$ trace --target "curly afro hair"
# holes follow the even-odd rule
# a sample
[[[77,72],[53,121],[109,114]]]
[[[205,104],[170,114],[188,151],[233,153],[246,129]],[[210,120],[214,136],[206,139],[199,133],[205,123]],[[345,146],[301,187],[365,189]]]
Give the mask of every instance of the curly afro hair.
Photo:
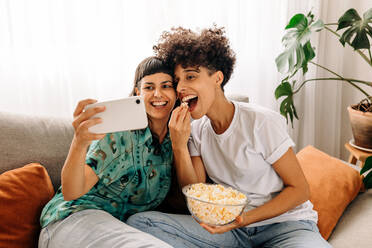
[[[204,29],[199,33],[180,27],[170,29],[172,30],[163,32],[157,45],[153,47],[155,54],[167,64],[174,69],[176,65],[180,65],[184,68],[191,66],[201,66],[207,68],[211,74],[217,71],[221,71],[224,75],[224,79],[221,85],[222,90],[230,78],[233,71],[236,59],[234,51],[230,48],[229,41],[225,35],[224,27],[218,29],[215,25],[214,28]]]

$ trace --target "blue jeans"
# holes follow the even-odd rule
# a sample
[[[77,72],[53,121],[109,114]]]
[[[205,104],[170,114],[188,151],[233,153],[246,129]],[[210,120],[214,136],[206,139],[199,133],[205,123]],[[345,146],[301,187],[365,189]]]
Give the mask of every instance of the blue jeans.
[[[90,209],[77,212],[64,219],[48,225],[42,229],[39,238],[39,248],[56,248],[95,247],[99,248],[103,247],[116,248],[122,248],[126,247],[131,248],[135,247],[138,248],[142,247],[143,248],[159,248],[170,247],[169,245],[158,239],[148,234],[129,226],[123,222],[117,219],[105,211],[101,210]]]
[[[301,247],[306,248],[315,248],[332,247],[329,243],[322,238],[316,224],[312,221],[303,220],[297,221],[290,221],[265,225],[256,227],[245,227],[237,229],[221,234],[211,234],[203,228],[189,215],[177,215],[151,211],[139,213],[132,216],[128,219],[127,224],[156,237],[177,248],[184,247],[204,247],[208,248],[221,247],[274,247],[297,248]]]

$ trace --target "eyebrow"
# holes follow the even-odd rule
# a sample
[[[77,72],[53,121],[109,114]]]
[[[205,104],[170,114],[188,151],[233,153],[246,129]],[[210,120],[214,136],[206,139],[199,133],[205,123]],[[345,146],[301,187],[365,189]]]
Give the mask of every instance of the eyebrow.
[[[192,68],[194,69],[185,69],[182,71],[186,73],[189,72],[195,72],[200,73],[200,71],[197,67],[196,69]],[[177,76],[175,76],[175,81],[178,81],[179,79],[179,77]]]
[[[172,82],[171,80],[167,80],[162,82],[160,83],[162,84],[169,83],[173,83]],[[152,82],[145,82],[142,84],[147,84],[154,85],[154,83]]]
[[[200,73],[200,70],[198,69],[184,69],[184,72],[195,72]]]

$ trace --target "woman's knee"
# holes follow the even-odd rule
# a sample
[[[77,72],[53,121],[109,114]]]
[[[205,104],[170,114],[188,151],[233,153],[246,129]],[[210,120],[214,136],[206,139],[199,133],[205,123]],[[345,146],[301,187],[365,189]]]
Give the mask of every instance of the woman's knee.
[[[153,224],[152,220],[157,214],[157,212],[149,211],[151,212],[143,212],[137,213],[131,216],[127,219],[126,224],[139,229],[148,227],[153,226]]]

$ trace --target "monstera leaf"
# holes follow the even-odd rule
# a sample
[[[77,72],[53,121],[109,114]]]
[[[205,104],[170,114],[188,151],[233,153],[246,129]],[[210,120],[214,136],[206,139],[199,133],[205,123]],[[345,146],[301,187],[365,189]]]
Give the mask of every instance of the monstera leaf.
[[[365,186],[366,189],[372,188],[372,162],[372,156],[371,156],[367,158],[362,169],[360,171],[361,176],[364,173],[368,171],[367,175],[364,177],[363,182]]]
[[[293,127],[293,116],[294,116],[298,119],[297,113],[294,105],[293,98],[293,92],[292,87],[288,81],[284,80],[283,80],[281,84],[276,88],[275,93],[275,98],[278,99],[282,97],[286,97],[282,100],[280,107],[280,113],[284,116],[286,117],[288,123],[288,116],[290,119]],[[293,85],[296,84],[294,80]]]
[[[372,66],[371,44],[372,34],[372,8],[371,8],[363,14],[363,20],[359,15],[355,9],[349,9],[338,19],[338,29],[335,31],[327,26],[335,25],[333,23],[325,24],[320,20],[315,21],[314,16],[311,12],[307,15],[301,14],[297,14],[292,17],[286,27],[286,32],[282,39],[282,43],[286,49],[275,59],[278,71],[285,77],[277,87],[275,91],[275,96],[277,100],[281,101],[280,108],[281,114],[285,116],[288,122],[290,118],[293,128],[293,117],[298,118],[293,100],[294,96],[302,87],[307,82],[321,80],[337,80],[349,83],[367,96],[367,99],[372,99],[366,91],[356,85],[358,83],[370,85],[370,82],[352,79],[348,80],[324,66],[311,62],[315,55],[314,49],[311,44],[310,39],[311,35],[315,32],[325,29],[332,33],[339,38],[343,46],[347,43],[353,47],[357,52],[368,64]],[[301,68],[304,75],[308,70],[308,64],[310,62],[316,66],[327,71],[337,77],[317,78],[307,79],[303,81],[299,87],[295,89],[295,82],[289,83]],[[365,178],[364,182],[367,186],[372,188],[372,165],[370,165],[371,171]],[[364,51],[359,51],[359,49],[368,49],[368,55],[364,54]],[[343,29],[345,30],[341,36],[337,31]],[[372,158],[368,162],[372,164]]]
[[[340,41],[344,47],[345,43],[347,43],[351,45],[355,50],[360,49],[370,49],[370,43],[368,37],[372,38],[372,25],[371,27],[372,19],[372,8],[363,14],[363,20],[359,15],[355,9],[350,9],[343,14],[338,21],[338,26],[337,31],[342,29],[347,28],[341,36]]]
[[[315,53],[311,45],[310,41],[310,37],[313,32],[319,31],[325,26],[321,20],[314,22],[312,13],[310,13],[306,16],[302,14],[297,14],[291,18],[289,23],[285,29],[288,29],[287,33],[283,36],[282,42],[285,47],[285,51],[278,56],[275,61],[279,72],[283,73],[294,74],[300,69],[303,68],[303,73],[307,73],[307,65],[309,61],[315,57]]]

